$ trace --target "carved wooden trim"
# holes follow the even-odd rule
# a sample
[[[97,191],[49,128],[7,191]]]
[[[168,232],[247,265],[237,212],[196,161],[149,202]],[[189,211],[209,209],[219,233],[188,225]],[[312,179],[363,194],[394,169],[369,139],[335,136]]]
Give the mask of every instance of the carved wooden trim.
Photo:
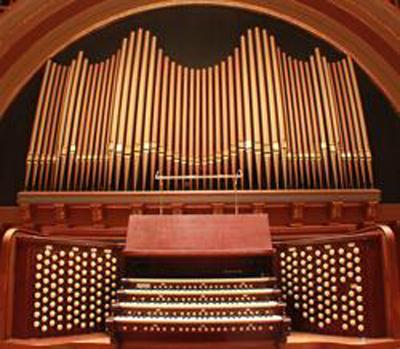
[[[303,225],[304,221],[304,203],[300,202],[296,202],[291,204],[291,226],[298,226]]]
[[[134,214],[139,215],[143,214],[144,205],[141,203],[134,203],[136,204],[131,204],[130,206],[131,214]]]
[[[170,205],[171,207],[172,214],[183,214],[183,205],[179,203],[175,203]]]
[[[223,214],[224,212],[225,204],[223,203],[213,203],[211,204],[212,208],[212,213],[215,214]]]
[[[329,224],[337,224],[341,222],[342,218],[342,214],[343,202],[339,201],[332,201],[329,206],[330,208],[329,212],[330,220]]]
[[[31,205],[28,203],[19,205],[20,209],[20,212],[23,224],[24,225],[31,225],[32,223],[32,216]]]
[[[12,327],[13,304],[14,284],[15,249],[15,237],[18,229],[10,229],[5,234],[2,241],[0,255],[0,328],[0,339],[7,339],[11,337]]]
[[[237,198],[238,204],[250,204],[264,202],[270,204],[278,203],[309,202],[324,202],[328,203],[333,201],[350,202],[379,202],[381,194],[380,190],[374,189],[362,189],[358,190],[350,189],[339,189],[335,190],[323,189],[309,190],[297,189],[295,190],[241,190],[237,192]],[[120,204],[160,204],[160,192],[155,191],[139,192],[108,191],[86,192],[69,192],[62,191],[58,192],[22,192],[18,193],[18,201],[19,205],[26,204],[42,204],[57,203],[74,204],[81,203],[86,204],[93,203],[114,204],[117,202]],[[171,191],[162,193],[162,200],[163,204],[177,203],[188,204],[208,204],[212,202],[234,204],[236,194],[234,190],[216,191]]]
[[[90,206],[91,210],[92,224],[96,227],[104,227],[104,218],[103,205],[101,204],[91,204]]]
[[[383,275],[385,287],[386,317],[388,336],[396,338],[400,338],[400,297],[399,299],[400,290],[399,269],[396,247],[396,240],[392,229],[385,225],[379,225],[382,234],[383,266]]]
[[[378,214],[378,201],[371,201],[367,203],[366,202],[365,217],[365,224],[372,224],[376,222]]]
[[[265,209],[266,207],[265,203],[255,203],[252,205],[253,213],[258,214],[265,213]]]
[[[54,206],[54,211],[56,224],[62,226],[66,226],[67,224],[67,218],[66,205],[63,203],[55,203]]]

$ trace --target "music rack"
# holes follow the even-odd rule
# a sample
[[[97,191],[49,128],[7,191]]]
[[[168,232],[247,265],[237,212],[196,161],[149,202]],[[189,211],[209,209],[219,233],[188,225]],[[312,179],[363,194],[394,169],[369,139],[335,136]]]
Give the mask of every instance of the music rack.
[[[160,171],[156,171],[155,180],[160,182],[160,201],[159,205],[160,209],[160,215],[164,214],[163,213],[163,196],[164,184],[163,184],[165,180],[181,180],[186,181],[184,180],[215,179],[233,179],[233,187],[235,198],[234,197],[235,203],[235,212],[236,216],[239,212],[238,201],[238,180],[241,180],[243,177],[243,172],[239,169],[236,174],[208,175],[166,175],[160,175]]]

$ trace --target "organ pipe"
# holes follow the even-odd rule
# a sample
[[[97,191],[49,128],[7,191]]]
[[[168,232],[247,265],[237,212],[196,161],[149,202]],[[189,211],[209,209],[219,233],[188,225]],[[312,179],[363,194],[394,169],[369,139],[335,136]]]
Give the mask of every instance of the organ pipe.
[[[70,65],[62,65],[51,61],[47,62],[40,91],[26,162],[25,190],[122,190],[144,191],[161,189],[155,179],[156,173],[174,178],[164,181],[167,190],[233,190],[234,184],[229,175],[241,169],[245,175],[240,179],[239,188],[258,190],[269,189],[364,188],[373,187],[372,160],[362,102],[353,61],[349,57],[332,62],[317,49],[308,59],[300,59],[285,53],[265,29],[255,28],[247,31],[231,55],[211,67],[193,68],[172,61],[158,45],[156,37],[141,29],[131,33],[117,52],[103,62],[91,63],[80,51]],[[183,180],[178,176],[192,176]]]

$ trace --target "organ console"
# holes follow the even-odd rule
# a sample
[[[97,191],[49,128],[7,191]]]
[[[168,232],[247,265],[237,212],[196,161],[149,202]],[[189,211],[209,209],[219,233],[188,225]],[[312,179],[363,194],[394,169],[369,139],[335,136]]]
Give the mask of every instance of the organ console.
[[[123,287],[117,294],[117,302],[113,304],[114,315],[108,319],[108,324],[114,338],[118,340],[132,340],[140,338],[164,340],[180,338],[191,340],[196,337],[200,339],[237,340],[245,338],[264,341],[285,341],[289,320],[285,315],[285,305],[280,300],[280,291],[276,286],[277,279],[271,273],[271,257],[274,252],[271,245],[268,218],[264,215],[203,215],[195,217],[188,215],[167,215],[163,216],[141,215],[131,215],[129,222],[126,245],[123,252],[126,258],[127,278],[122,279]],[[153,226],[156,218],[160,225]]]
[[[90,62],[81,51],[68,66],[48,60],[45,67],[26,160],[25,189],[17,195],[23,219],[22,226],[8,231],[3,240],[1,257],[0,340],[63,337],[108,331],[103,347],[112,348],[110,338],[127,348],[169,343],[172,347],[189,348],[189,342],[228,346],[281,347],[311,348],[307,343],[290,342],[300,330],[309,334],[362,338],[364,346],[381,344],[368,338],[400,338],[399,281],[395,239],[390,227],[376,224],[380,191],[374,188],[372,160],[362,102],[352,57],[330,60],[317,47],[309,57],[300,59],[284,51],[273,35],[257,27],[245,32],[231,54],[213,66],[197,68],[180,64],[168,56],[151,33],[140,28],[130,33],[113,55],[101,62]]]

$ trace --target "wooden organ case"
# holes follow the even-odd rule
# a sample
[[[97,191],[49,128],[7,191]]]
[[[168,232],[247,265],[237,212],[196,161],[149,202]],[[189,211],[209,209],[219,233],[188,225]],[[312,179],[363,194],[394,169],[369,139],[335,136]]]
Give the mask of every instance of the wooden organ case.
[[[26,163],[25,189],[18,197],[24,226],[7,231],[2,246],[0,339],[27,338],[61,338],[61,343],[69,342],[69,336],[106,331],[106,324],[118,336],[129,331],[134,345],[147,338],[135,334],[167,332],[177,347],[187,348],[187,342],[179,343],[179,327],[188,339],[201,330],[205,346],[212,336],[210,330],[236,333],[212,345],[245,345],[244,341],[236,341],[242,327],[247,341],[271,336],[284,348],[290,317],[292,335],[288,336],[289,346],[308,349],[314,340],[291,342],[298,331],[318,334],[363,338],[365,347],[381,344],[365,338],[400,338],[399,275],[394,237],[389,227],[375,224],[380,193],[374,186],[371,155],[360,94],[353,62],[350,57],[331,62],[317,48],[307,60],[292,57],[281,49],[273,36],[263,29],[253,28],[241,36],[239,46],[223,61],[211,67],[195,68],[184,66],[170,59],[158,45],[156,37],[141,29],[132,32],[115,53],[103,62],[91,63],[81,51],[69,66],[48,61],[41,87]],[[134,225],[146,219],[157,230],[176,216],[189,223],[150,237],[153,241],[168,234],[176,238],[171,246],[188,245],[200,248],[204,241],[195,239],[196,224],[231,219],[235,223],[231,232],[213,227],[212,234],[204,233],[208,248],[192,255],[186,251],[183,255],[191,263],[178,263],[174,254],[157,255],[153,249],[133,260],[125,246],[129,216]],[[238,221],[248,219],[257,222],[268,213],[275,258],[243,253],[236,267],[213,255],[212,235],[224,234],[225,244],[237,231],[244,236],[234,242],[245,247],[251,223],[244,228]],[[280,321],[265,326],[250,321],[267,315]],[[265,291],[278,292],[282,291],[281,298],[267,298]],[[247,313],[249,324],[231,325]],[[141,302],[126,298],[126,294],[143,294]],[[333,336],[329,348],[346,341]],[[108,335],[101,345],[112,348]],[[216,319],[223,325],[213,327],[208,324]],[[236,270],[229,278],[224,272]],[[210,311],[215,318],[206,319]]]

